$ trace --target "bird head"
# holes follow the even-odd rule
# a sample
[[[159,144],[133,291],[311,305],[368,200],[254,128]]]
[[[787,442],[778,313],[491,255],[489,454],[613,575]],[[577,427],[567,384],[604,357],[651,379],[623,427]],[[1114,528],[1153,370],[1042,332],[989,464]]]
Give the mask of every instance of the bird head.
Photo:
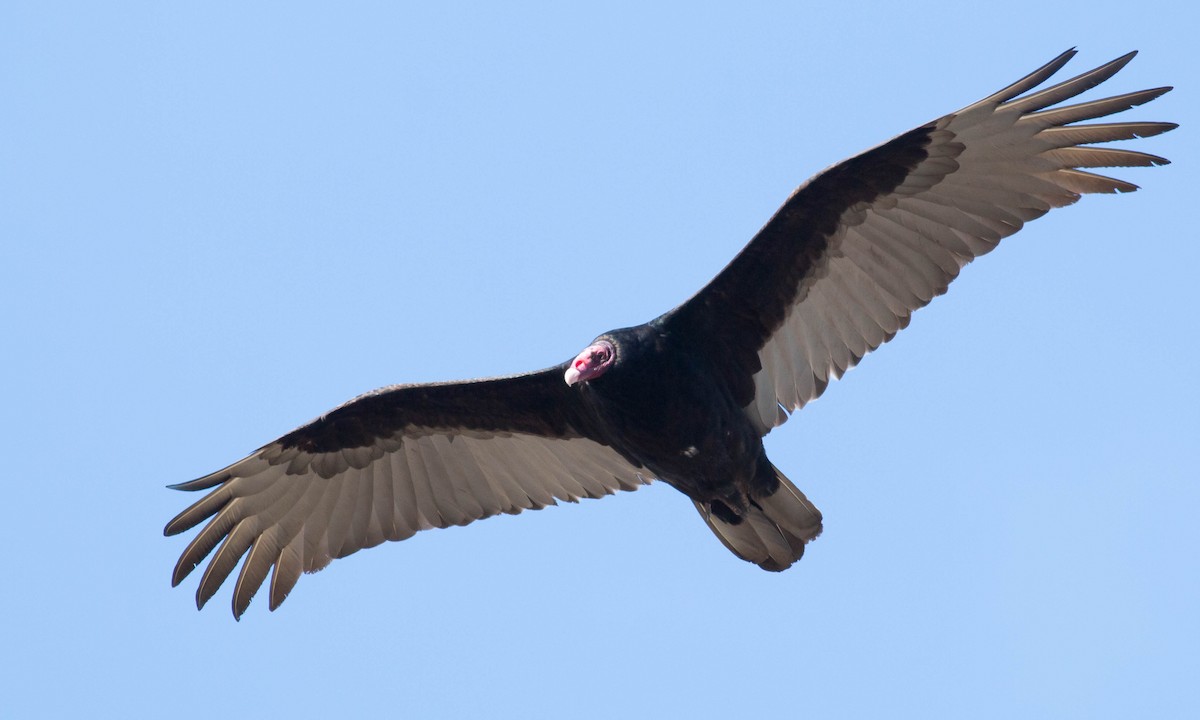
[[[564,378],[568,386],[581,382],[587,382],[604,374],[611,366],[615,359],[615,349],[612,343],[606,340],[597,340],[582,351],[572,360],[565,373]]]

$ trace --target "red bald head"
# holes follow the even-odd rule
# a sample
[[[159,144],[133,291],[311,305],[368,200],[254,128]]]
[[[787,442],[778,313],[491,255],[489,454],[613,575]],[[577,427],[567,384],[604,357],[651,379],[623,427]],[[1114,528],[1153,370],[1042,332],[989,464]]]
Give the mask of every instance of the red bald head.
[[[613,363],[615,356],[614,346],[609,341],[599,340],[579,353],[569,366],[564,376],[566,383],[570,386],[580,382],[586,382],[602,375]]]

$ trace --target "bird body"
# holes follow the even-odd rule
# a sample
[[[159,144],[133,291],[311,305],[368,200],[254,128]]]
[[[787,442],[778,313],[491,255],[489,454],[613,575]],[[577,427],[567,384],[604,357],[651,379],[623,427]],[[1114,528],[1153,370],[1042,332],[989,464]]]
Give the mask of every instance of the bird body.
[[[671,332],[662,317],[642,326],[609,332],[596,340],[610,342],[616,348],[616,360],[601,381],[589,382],[581,391],[581,399],[607,431],[613,447],[655,477],[683,492],[701,507],[728,522],[739,522],[758,498],[769,496],[779,489],[779,479],[765,453],[761,437],[719,371],[723,358],[711,354],[712,346]],[[820,528],[817,514],[814,534]]]
[[[1073,203],[1083,194],[1129,192],[1137,187],[1087,169],[1166,164],[1162,157],[1096,144],[1158,135],[1176,126],[1159,122],[1082,123],[1151,101],[1171,88],[1144,90],[1068,105],[1059,104],[1109,79],[1133,57],[1132,53],[1069,80],[1037,90],[1075,54],[1069,51],[1001,91],[830,167],[800,186],[732,262],[690,299],[646,324],[602,334],[569,361],[535,372],[489,379],[387,387],[355,398],[223,469],[174,488],[210,491],[168,523],[164,533],[173,536],[208,521],[184,549],[171,580],[177,585],[211,554],[195,595],[201,607],[242,562],[233,594],[233,613],[239,617],[270,573],[270,609],[278,607],[304,571],[312,572],[349,553],[425,530],[627,490],[658,478],[688,496],[718,539],[737,556],[769,570],[787,569],[821,531],[821,513],[768,458],[761,438],[908,324],[913,312],[943,293],[965,265],[1050,209]]]

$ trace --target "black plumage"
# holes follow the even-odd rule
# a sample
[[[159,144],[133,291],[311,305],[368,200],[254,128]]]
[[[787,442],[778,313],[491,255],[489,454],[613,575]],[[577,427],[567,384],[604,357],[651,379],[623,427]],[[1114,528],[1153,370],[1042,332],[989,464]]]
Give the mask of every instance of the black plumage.
[[[716,535],[733,553],[770,571],[788,568],[821,531],[821,514],[768,459],[761,438],[908,323],[911,313],[944,291],[963,266],[1050,209],[1074,202],[1084,193],[1132,191],[1136,186],[1079,168],[1165,164],[1164,158],[1094,144],[1156,135],[1175,127],[1167,122],[1076,123],[1113,114],[1150,101],[1170,88],[1147,90],[1067,106],[1052,107],[1107,80],[1132,58],[1132,53],[1070,80],[1031,93],[1074,55],[1070,50],[1023,79],[980,102],[917,128],[822,172],[800,187],[726,268],[687,302],[644,325],[605,333],[572,360],[538,372],[482,380],[387,387],[356,398],[217,472],[174,488],[211,491],[166,525],[170,536],[209,521],[183,551],[172,578],[176,585],[212,553],[197,591],[198,606],[208,601],[244,557],[233,595],[234,614],[239,617],[270,572],[270,608],[279,606],[304,571],[314,571],[351,552],[428,529],[629,489],[658,478],[687,495]]]

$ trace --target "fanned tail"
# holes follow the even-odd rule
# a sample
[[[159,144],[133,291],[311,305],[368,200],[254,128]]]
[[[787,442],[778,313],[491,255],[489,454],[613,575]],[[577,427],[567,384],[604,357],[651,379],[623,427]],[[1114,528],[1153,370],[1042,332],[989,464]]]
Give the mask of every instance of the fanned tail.
[[[773,468],[779,483],[778,490],[769,496],[752,499],[749,510],[737,525],[727,522],[713,515],[705,505],[697,502],[695,506],[710,528],[726,547],[737,556],[766,570],[779,572],[786,569],[803,556],[805,544],[818,536],[822,529],[822,514],[778,468]]]

